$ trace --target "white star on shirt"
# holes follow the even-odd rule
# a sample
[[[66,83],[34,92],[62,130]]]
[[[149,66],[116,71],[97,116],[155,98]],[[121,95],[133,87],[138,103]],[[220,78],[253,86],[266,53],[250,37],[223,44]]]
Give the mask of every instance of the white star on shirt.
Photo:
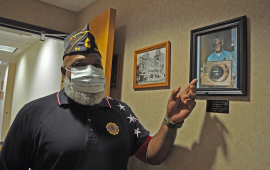
[[[113,100],[111,97],[107,96],[108,99]]]
[[[124,109],[123,110],[125,111],[124,107],[126,106],[122,106],[119,102],[119,105],[116,106],[119,106],[120,110]]]
[[[134,118],[130,113],[130,117],[126,117],[130,119],[130,122],[128,123],[134,122],[135,123],[137,119],[134,115]]]
[[[139,128],[133,130],[136,131],[133,133],[137,135],[138,138],[138,134],[142,132],[139,131]]]

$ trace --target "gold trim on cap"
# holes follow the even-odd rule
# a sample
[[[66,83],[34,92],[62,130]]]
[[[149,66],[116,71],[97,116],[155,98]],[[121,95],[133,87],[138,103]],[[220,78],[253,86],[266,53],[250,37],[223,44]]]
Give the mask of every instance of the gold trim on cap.
[[[73,44],[73,46],[70,48],[70,50],[69,50],[68,55],[70,52],[73,49],[74,46],[82,38],[85,36],[86,33],[90,32],[90,31],[85,31],[85,32],[83,36],[82,36]],[[78,34],[74,35],[75,36]],[[80,32],[81,34],[82,32]],[[79,34],[79,33],[78,33]],[[72,37],[73,37],[73,36]]]

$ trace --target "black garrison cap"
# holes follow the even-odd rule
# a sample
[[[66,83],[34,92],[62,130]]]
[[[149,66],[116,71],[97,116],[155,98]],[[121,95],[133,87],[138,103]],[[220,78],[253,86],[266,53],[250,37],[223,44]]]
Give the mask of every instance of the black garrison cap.
[[[78,53],[98,53],[101,57],[101,55],[97,46],[95,40],[94,36],[90,33],[89,28],[89,24],[87,23],[85,27],[79,32],[80,31],[76,31],[71,34],[65,38],[64,42],[65,52],[64,50],[63,60],[68,55],[70,55]]]

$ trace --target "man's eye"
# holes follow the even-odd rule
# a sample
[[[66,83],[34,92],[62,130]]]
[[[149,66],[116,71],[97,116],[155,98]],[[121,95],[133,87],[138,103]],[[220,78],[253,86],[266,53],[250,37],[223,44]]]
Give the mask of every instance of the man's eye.
[[[98,68],[102,68],[102,65],[98,64],[93,64],[94,67]]]
[[[84,63],[77,63],[72,66],[74,67],[82,67],[87,65]]]

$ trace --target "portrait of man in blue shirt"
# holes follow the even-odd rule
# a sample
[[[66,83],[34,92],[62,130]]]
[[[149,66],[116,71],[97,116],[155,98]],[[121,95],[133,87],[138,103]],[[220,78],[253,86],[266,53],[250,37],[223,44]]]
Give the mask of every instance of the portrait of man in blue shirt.
[[[228,60],[232,60],[232,76],[231,85],[228,87],[237,87],[237,70],[236,59],[231,52],[227,51],[223,49],[224,41],[223,37],[216,37],[218,38],[214,38],[214,46],[215,52],[210,55],[207,60],[208,61],[217,61]]]

